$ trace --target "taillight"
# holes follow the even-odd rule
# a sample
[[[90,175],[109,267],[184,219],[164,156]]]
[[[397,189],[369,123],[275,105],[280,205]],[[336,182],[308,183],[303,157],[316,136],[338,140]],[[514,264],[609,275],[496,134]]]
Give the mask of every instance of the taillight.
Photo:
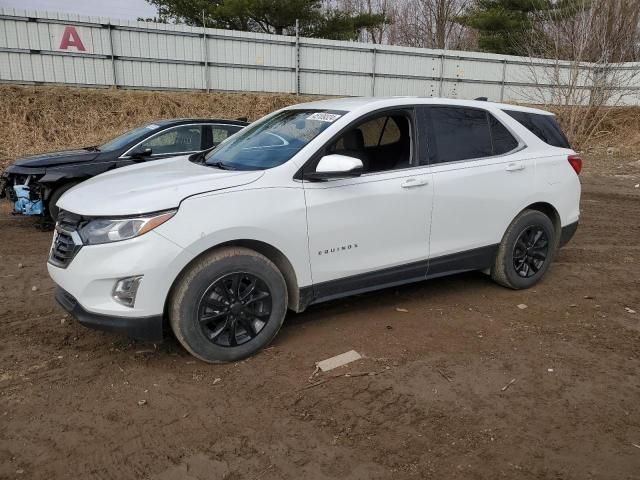
[[[569,162],[571,166],[578,175],[581,173],[582,167],[582,158],[578,155],[569,155],[568,158],[568,162]]]

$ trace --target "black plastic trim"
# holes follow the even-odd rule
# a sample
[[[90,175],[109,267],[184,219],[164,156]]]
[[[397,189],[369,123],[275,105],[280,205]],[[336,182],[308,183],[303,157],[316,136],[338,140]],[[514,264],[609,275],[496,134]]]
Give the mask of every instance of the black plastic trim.
[[[413,263],[348,277],[341,279],[324,282],[314,285],[314,299],[312,303],[317,303],[321,301],[328,301],[334,299],[366,292],[392,286],[424,280],[426,277],[428,266],[428,260]]]
[[[489,267],[493,264],[498,248],[498,244],[496,244],[434,258],[429,261],[429,266],[427,278],[434,278],[441,276],[475,270],[481,270]]]
[[[308,287],[303,287],[300,291],[300,312],[309,305],[323,302],[358,294],[439,277],[447,275],[489,268],[493,264],[498,247],[496,244],[431,259],[379,270],[335,280],[324,282]]]
[[[572,239],[576,232],[579,224],[578,220],[575,222],[562,227],[561,232],[559,243],[559,247],[562,247],[568,243]]]
[[[58,303],[84,326],[93,329],[126,334],[131,338],[144,341],[158,343],[163,340],[163,319],[162,315],[142,317],[123,317],[106,315],[93,313],[85,310],[73,296],[57,285],[55,293],[55,298]]]

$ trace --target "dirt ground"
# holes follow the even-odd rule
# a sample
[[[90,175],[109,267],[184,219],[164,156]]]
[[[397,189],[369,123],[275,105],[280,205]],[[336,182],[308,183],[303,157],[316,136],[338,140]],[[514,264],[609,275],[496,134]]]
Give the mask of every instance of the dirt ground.
[[[499,287],[482,274],[464,274],[316,306],[301,314],[290,314],[273,345],[250,360],[214,367],[192,359],[172,338],[155,347],[83,328],[56,307],[45,265],[51,233],[34,230],[32,219],[10,217],[5,201],[0,220],[0,478],[168,479],[502,479],[640,479],[640,187],[640,166],[627,159],[606,159],[589,162],[583,176],[582,223],[574,240],[560,252],[545,280],[529,291],[512,291]],[[315,362],[354,348],[367,357],[340,369],[338,373],[366,374],[337,377],[322,373],[310,381]]]

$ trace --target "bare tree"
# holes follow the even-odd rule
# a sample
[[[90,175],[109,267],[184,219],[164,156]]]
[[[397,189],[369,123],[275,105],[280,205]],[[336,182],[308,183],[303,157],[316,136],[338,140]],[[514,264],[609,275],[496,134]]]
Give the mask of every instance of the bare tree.
[[[599,133],[600,127],[613,107],[624,104],[628,97],[634,94],[640,81],[640,63],[619,63],[620,61],[638,61],[638,42],[640,38],[638,27],[638,12],[640,8],[640,0],[602,0],[596,5],[586,0],[575,0],[575,14],[551,10],[539,13],[540,21],[525,39],[520,40],[529,53],[528,66],[528,81],[533,81],[536,86],[528,90],[521,90],[525,99],[533,103],[562,107],[558,112],[565,131],[577,147],[585,146],[589,140]]]
[[[427,48],[452,49],[464,49],[469,46],[471,38],[469,30],[454,21],[470,4],[470,0],[403,0],[398,2],[396,15],[390,31],[390,42],[410,46]]]
[[[475,43],[475,34],[453,20],[462,13],[472,0],[327,0],[326,4],[336,6],[347,12],[361,14],[384,14],[388,21],[384,24],[373,29],[367,29],[362,36],[362,41],[380,44],[384,43],[426,48],[455,49],[470,49]]]

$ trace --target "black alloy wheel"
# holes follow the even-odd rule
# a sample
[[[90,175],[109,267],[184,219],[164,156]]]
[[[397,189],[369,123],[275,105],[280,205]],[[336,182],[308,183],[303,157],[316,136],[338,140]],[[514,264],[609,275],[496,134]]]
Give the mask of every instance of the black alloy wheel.
[[[526,227],[521,233],[514,244],[513,251],[513,265],[516,272],[521,278],[529,278],[535,275],[543,266],[547,258],[549,251],[549,241],[543,227],[536,225]]]
[[[272,293],[264,280],[253,274],[245,272],[235,272],[224,275],[213,282],[205,292],[200,300],[197,312],[199,325],[207,339],[214,344],[223,347],[234,347],[245,344],[257,336],[269,322],[272,309]]]
[[[524,209],[509,225],[498,247],[493,264],[490,269],[491,277],[499,284],[512,289],[522,289],[531,287],[541,280],[552,263],[557,247],[556,229],[551,218],[541,211],[530,209]]]

